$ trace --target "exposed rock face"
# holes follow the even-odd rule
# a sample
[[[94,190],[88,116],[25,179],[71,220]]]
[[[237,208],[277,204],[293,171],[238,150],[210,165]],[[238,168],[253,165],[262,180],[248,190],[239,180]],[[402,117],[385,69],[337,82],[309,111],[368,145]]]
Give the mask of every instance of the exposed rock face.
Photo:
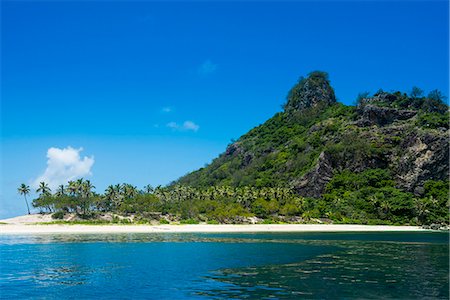
[[[355,153],[347,152],[349,153],[341,153],[332,155],[322,151],[315,167],[301,178],[292,182],[294,189],[301,195],[307,197],[320,197],[325,192],[326,186],[335,174],[346,169],[356,173],[362,172],[367,169],[378,168],[386,168],[388,164],[387,158],[374,156],[372,157],[363,157]]]
[[[225,155],[231,156],[232,155],[242,154],[243,152],[243,150],[237,142],[230,144],[227,148],[225,152]]]
[[[395,95],[390,93],[384,92],[378,92],[380,93],[376,93],[373,97],[370,97],[362,99],[361,103],[362,105],[371,104],[379,104],[381,103],[386,106],[386,105],[389,106],[389,104],[397,100],[399,98]]]
[[[224,155],[227,156],[239,156],[241,159],[241,166],[244,167],[250,164],[250,163],[254,157],[253,153],[246,152],[240,144],[236,142],[230,144],[227,148]]]
[[[328,106],[336,102],[336,99],[334,91],[330,84],[327,74],[322,72],[311,72],[307,78],[301,78],[296,86],[294,86],[289,93],[288,97],[288,101],[285,107],[285,111],[296,111],[311,107],[315,107],[319,105]]]
[[[336,173],[345,169],[358,173],[370,168],[389,168],[394,175],[397,187],[420,196],[423,192],[423,185],[428,180],[448,180],[450,172],[449,167],[450,135],[450,131],[423,132],[419,130],[409,134],[401,141],[399,146],[394,148],[389,155],[378,157],[367,157],[363,158],[355,156],[354,153],[340,153],[336,156],[331,155],[324,152],[321,153],[315,167],[301,178],[293,180],[292,184],[300,195],[308,197],[319,197],[323,194],[328,183]],[[391,138],[400,136],[404,128],[400,127],[385,127],[381,130],[375,130],[369,134],[376,135],[381,135],[385,134]]]
[[[399,153],[397,157],[393,157],[392,166],[395,172],[397,185],[401,188],[419,195],[422,193],[422,189],[424,182],[430,179],[439,180],[444,180],[448,179],[449,173],[449,144],[450,146],[449,131],[434,135],[429,133],[421,134],[413,133],[406,138],[399,147],[404,150],[403,153]]]
[[[392,108],[373,106],[375,105],[364,105],[357,108],[360,118],[357,122],[357,126],[369,126],[373,125],[384,126],[392,123],[398,120],[406,120],[414,117],[417,113],[416,111],[408,110],[400,110]]]
[[[375,104],[383,105],[397,100],[397,96],[386,93],[381,93],[371,98],[362,100],[356,111],[357,115],[355,125],[363,129],[360,136],[369,141],[375,141],[381,136],[385,138],[384,142],[392,145],[389,153],[380,156],[362,157],[354,153],[349,152],[330,155],[325,152],[321,153],[315,167],[301,178],[292,180],[292,184],[300,195],[310,197],[320,197],[325,191],[326,186],[335,174],[346,169],[356,173],[373,168],[387,168],[391,170],[398,188],[419,195],[423,192],[423,185],[428,180],[447,180],[450,174],[449,165],[450,131],[445,129],[425,130],[418,127],[411,127],[415,123],[414,118],[419,111],[398,109],[390,107],[379,106]],[[309,129],[310,134],[320,129],[318,125],[314,125]]]
[[[322,152],[319,157],[318,161],[314,169],[298,180],[293,182],[295,189],[300,195],[308,197],[320,197],[325,190],[326,184],[332,179],[333,175],[333,167],[332,162],[329,156],[323,152]]]

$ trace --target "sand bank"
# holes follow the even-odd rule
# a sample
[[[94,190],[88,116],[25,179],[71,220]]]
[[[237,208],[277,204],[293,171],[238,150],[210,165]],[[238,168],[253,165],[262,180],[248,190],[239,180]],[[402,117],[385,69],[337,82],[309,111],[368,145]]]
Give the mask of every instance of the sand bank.
[[[207,224],[185,225],[80,225],[76,224],[72,225],[60,224],[41,225],[32,223],[50,221],[49,216],[43,215],[29,215],[8,219],[0,220],[0,234],[31,234],[74,233],[148,233],[175,232],[175,233],[188,232],[203,232],[207,233],[222,232],[232,233],[236,232],[386,232],[427,231],[417,226],[395,226],[373,225],[332,224],[268,224],[246,225],[213,225]]]

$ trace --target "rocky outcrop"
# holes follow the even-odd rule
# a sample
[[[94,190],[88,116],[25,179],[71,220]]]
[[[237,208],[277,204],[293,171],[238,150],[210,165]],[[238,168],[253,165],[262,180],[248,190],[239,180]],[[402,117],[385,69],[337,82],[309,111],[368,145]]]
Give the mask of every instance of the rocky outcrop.
[[[373,105],[365,105],[358,107],[357,113],[360,117],[355,124],[362,127],[376,125],[381,126],[385,126],[399,120],[407,120],[415,116],[417,113],[416,111],[408,110],[401,110],[393,108],[380,107]]]
[[[241,162],[241,167],[245,167],[250,164],[253,158],[254,158],[254,154],[249,152],[246,152],[242,146],[237,142],[230,144],[227,148],[225,152],[225,156],[237,156],[240,158]]]
[[[244,151],[240,145],[236,142],[231,144],[226,148],[225,155],[229,156],[242,154]]]
[[[294,189],[301,195],[307,197],[320,197],[325,190],[326,184],[332,179],[334,170],[332,162],[329,156],[324,152],[322,152],[319,157],[318,161],[314,169],[308,173],[299,180],[295,180],[293,183]]]
[[[448,179],[449,173],[449,147],[450,143],[449,136],[449,131],[438,134],[424,133],[412,133],[404,139],[400,146],[401,150],[396,157],[392,157],[392,168],[396,176],[396,181],[399,187],[403,189],[414,193],[418,195],[422,194],[424,182],[431,179],[436,180],[444,180]]]
[[[358,173],[368,169],[379,168],[387,168],[392,170],[397,187],[420,196],[423,192],[424,183],[428,180],[447,180],[450,174],[449,163],[450,132],[448,130],[440,132],[427,132],[413,131],[404,138],[400,143],[398,147],[393,148],[391,154],[379,157],[375,156],[371,157],[361,157],[354,153],[340,153],[331,155],[324,152],[321,153],[315,167],[301,178],[292,180],[292,185],[300,195],[307,197],[320,197],[324,192],[327,184],[332,178],[334,174],[343,170],[348,170]],[[390,126],[380,131],[373,130],[372,135],[388,134],[390,138],[398,136],[407,128]]]
[[[334,104],[336,101],[335,93],[329,82],[327,73],[322,72],[311,72],[307,78],[301,78],[298,83],[289,91],[287,104],[285,106],[285,110],[289,112],[302,110],[307,108],[319,106],[328,106]]]
[[[379,168],[386,168],[388,164],[387,158],[383,157],[373,156],[371,157],[363,156],[359,153],[351,152],[330,154],[326,152],[322,152],[319,156],[317,163],[314,168],[299,179],[293,180],[292,185],[299,195],[306,197],[320,197],[325,192],[326,186],[335,174],[344,170],[349,170],[352,172],[358,173],[368,169]]]

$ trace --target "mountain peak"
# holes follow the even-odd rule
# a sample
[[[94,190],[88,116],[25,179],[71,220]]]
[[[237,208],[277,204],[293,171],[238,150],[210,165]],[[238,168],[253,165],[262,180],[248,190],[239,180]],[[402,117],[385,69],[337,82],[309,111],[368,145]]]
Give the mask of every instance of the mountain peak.
[[[327,72],[315,71],[308,74],[308,78],[301,77],[298,82],[289,92],[287,98],[287,102],[284,107],[286,112],[296,111],[311,107],[315,107],[321,105],[328,106],[335,103],[336,99],[334,91],[330,84]]]

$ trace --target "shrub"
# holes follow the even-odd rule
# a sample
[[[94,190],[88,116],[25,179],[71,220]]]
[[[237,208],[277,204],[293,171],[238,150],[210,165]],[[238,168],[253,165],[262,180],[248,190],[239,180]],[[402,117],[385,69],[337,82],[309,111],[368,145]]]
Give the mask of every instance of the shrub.
[[[62,211],[58,211],[52,214],[52,219],[58,219],[60,220],[64,218],[65,213]]]
[[[252,205],[252,212],[258,217],[264,218],[268,216],[274,212],[278,210],[278,204],[275,200],[267,201],[261,198],[258,198]]]
[[[199,224],[199,221],[194,219],[184,219],[186,220],[182,220],[181,219],[180,224]]]
[[[448,112],[444,114],[443,114],[432,112],[433,113],[428,113],[420,114],[418,117],[417,124],[422,127],[427,128],[435,129],[438,128],[444,128],[448,129],[449,127],[449,116]]]

